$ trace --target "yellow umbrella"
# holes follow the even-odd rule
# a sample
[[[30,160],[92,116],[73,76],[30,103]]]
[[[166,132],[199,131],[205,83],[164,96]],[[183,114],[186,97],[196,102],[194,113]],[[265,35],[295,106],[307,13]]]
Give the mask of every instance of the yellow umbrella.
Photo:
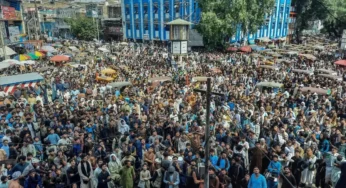
[[[38,51],[34,51],[36,52],[34,54],[39,57],[40,57],[44,56],[44,54]]]

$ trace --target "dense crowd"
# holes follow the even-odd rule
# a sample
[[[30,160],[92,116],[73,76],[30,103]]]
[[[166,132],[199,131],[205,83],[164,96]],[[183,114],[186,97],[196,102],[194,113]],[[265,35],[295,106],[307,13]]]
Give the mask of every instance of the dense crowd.
[[[2,165],[0,187],[49,188],[95,188],[131,187],[150,188],[204,188],[204,178],[207,174],[210,180],[209,188],[264,188],[329,187],[344,188],[346,184],[346,135],[345,104],[346,88],[345,82],[317,76],[316,70],[323,69],[333,71],[344,80],[346,73],[344,68],[333,64],[337,59],[333,50],[326,48],[314,55],[318,58],[313,60],[296,55],[287,55],[280,61],[274,59],[276,69],[267,69],[262,66],[267,62],[253,53],[192,52],[184,59],[182,64],[171,66],[172,58],[167,55],[167,50],[161,46],[138,44],[119,47],[114,54],[101,52],[90,43],[80,43],[75,45],[83,52],[70,52],[66,46],[60,47],[57,53],[62,54],[70,53],[72,61],[79,61],[80,65],[72,66],[50,62],[48,57],[41,59],[39,63],[22,68],[13,67],[1,71],[5,76],[29,72],[40,72],[46,79],[35,87],[19,88],[10,95],[0,88],[0,135],[1,139],[0,160]],[[210,114],[206,113],[206,97],[193,89],[206,89],[206,82],[193,77],[212,77],[212,90],[224,96],[212,96]],[[96,79],[106,67],[116,70],[116,82],[132,82],[124,87],[113,87]],[[207,141],[211,147],[209,164],[205,166],[205,147]],[[282,87],[267,86],[259,87],[259,82],[273,82],[282,83]],[[312,90],[303,90],[304,87],[323,89],[328,93],[319,93]],[[206,116],[210,116],[210,130],[205,130]],[[293,71],[297,69],[309,70],[312,74]],[[212,137],[204,138],[205,131],[210,131]],[[205,167],[209,170],[209,174],[204,173]]]

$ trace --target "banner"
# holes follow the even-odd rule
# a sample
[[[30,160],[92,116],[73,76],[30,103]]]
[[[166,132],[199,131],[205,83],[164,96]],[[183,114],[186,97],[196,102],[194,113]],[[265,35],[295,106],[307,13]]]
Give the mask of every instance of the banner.
[[[20,35],[19,26],[10,26],[8,27],[9,33],[9,38],[11,42],[18,42],[20,37]]]
[[[7,20],[12,20],[17,19],[16,11],[14,7],[1,6],[2,15],[2,19]]]

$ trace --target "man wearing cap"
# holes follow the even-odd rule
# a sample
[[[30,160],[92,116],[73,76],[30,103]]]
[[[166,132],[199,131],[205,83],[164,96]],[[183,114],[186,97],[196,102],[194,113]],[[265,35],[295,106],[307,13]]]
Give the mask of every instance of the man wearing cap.
[[[19,182],[19,178],[21,177],[21,172],[19,171],[17,171],[12,174],[12,178],[10,182],[9,183],[8,187],[11,188],[22,188],[22,187]]]
[[[179,173],[174,170],[176,169],[172,166],[171,166],[167,169],[169,170],[165,172],[164,176],[163,181],[166,185],[165,184],[165,188],[178,188],[179,186],[180,181],[179,177]]]

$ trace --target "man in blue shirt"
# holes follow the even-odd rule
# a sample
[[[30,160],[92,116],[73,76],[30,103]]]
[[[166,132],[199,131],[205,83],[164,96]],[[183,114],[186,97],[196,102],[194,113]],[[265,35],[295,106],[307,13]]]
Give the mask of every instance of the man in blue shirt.
[[[226,169],[228,171],[230,167],[230,163],[225,152],[223,152],[221,153],[221,157],[219,157],[219,158],[216,165],[215,166],[216,170],[219,171],[222,169]]]
[[[274,154],[273,159],[270,163],[268,167],[268,170],[271,174],[271,176],[268,180],[268,188],[277,188],[278,186],[278,177],[282,167],[280,162],[278,160],[278,156]]]
[[[44,139],[47,140],[51,143],[50,144],[54,145],[58,145],[57,144],[60,139],[60,137],[56,134],[54,133],[54,129],[51,129],[50,132],[50,134]]]
[[[216,166],[218,161],[218,157],[219,156],[215,155],[215,153],[214,149],[210,149],[210,160],[213,166]]]
[[[23,173],[24,169],[30,164],[26,162],[26,157],[24,156],[20,156],[18,159],[19,163],[18,163],[14,166],[10,172],[9,176],[10,174],[11,176],[14,172],[19,171],[22,173]]]
[[[254,173],[252,174],[248,183],[248,188],[267,188],[267,185],[265,177],[258,172],[260,172],[258,167],[255,167],[254,169]]]

